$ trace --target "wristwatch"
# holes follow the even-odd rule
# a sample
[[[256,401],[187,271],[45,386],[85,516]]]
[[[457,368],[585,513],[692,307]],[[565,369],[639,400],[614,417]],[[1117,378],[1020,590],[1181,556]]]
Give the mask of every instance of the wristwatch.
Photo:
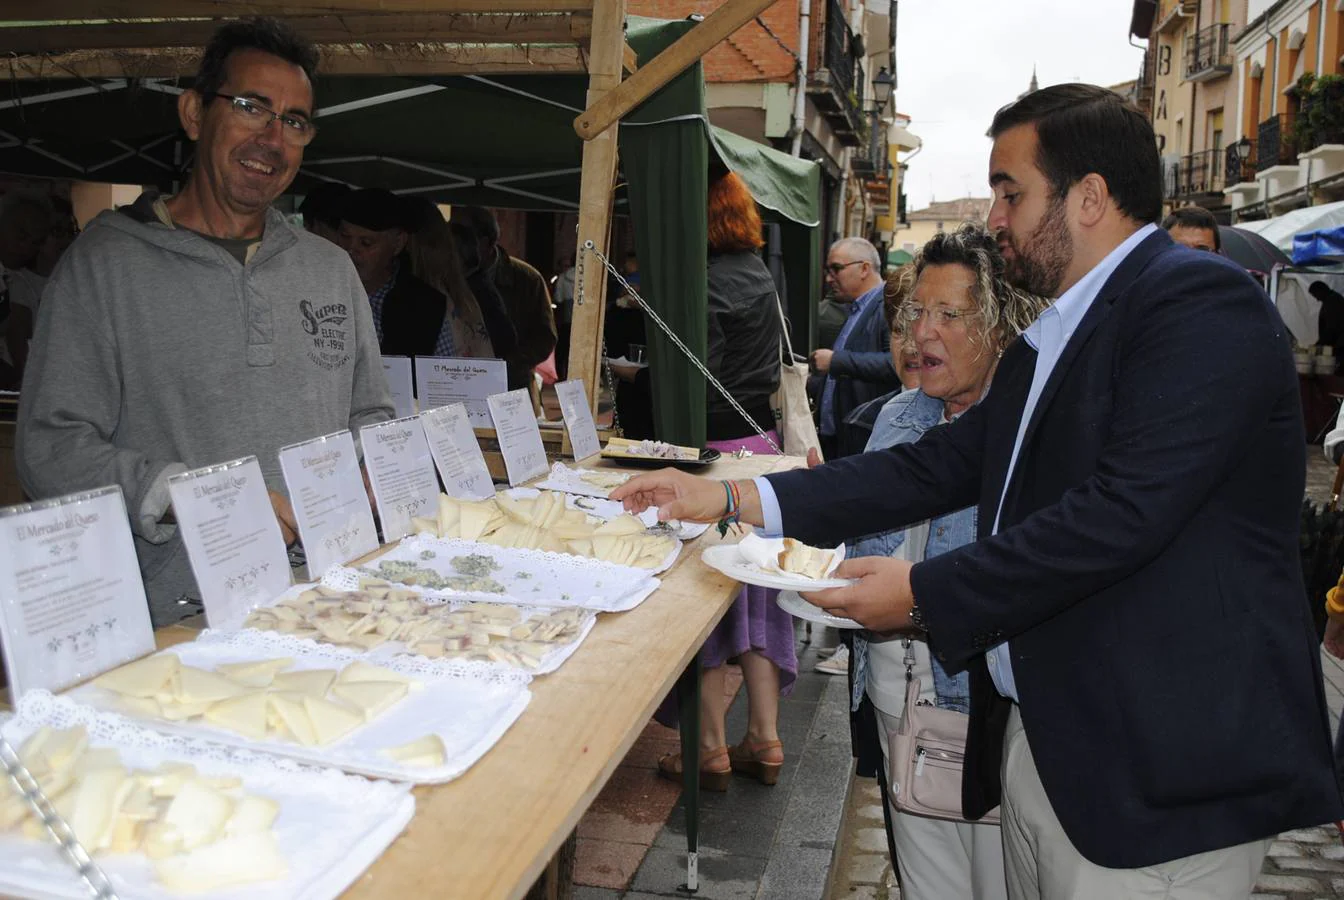
[[[911,623],[918,632],[927,632],[927,629],[922,612],[916,602],[912,602],[909,616]]]

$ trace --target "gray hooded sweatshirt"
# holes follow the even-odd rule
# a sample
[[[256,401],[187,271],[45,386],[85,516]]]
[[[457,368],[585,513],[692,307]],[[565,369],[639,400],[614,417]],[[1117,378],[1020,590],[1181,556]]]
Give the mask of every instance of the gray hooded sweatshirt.
[[[275,210],[268,211],[263,236],[243,265],[220,246],[191,231],[173,227],[158,196],[148,191],[132,207],[100,214],[62,258],[43,295],[19,409],[16,450],[20,480],[31,497],[44,498],[118,483],[124,492],[154,623],[160,626],[192,611],[176,602],[183,596],[200,598],[177,529],[159,522],[168,508],[167,478],[173,473],[256,454],[270,489],[285,493],[277,452],[283,445],[392,418],[393,412],[367,298],[348,256],[332,243],[293,227]]]

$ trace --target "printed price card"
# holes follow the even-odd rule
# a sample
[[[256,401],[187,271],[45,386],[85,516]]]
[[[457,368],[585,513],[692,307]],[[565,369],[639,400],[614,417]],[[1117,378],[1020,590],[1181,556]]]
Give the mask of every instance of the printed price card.
[[[456,498],[474,500],[487,499],[494,495],[493,482],[464,405],[458,403],[425,412],[419,415],[447,494]]]
[[[286,548],[257,457],[251,456],[218,465],[201,468],[169,478],[169,487],[174,513],[202,599],[207,622],[212,627],[237,627],[254,606],[277,596],[291,586],[290,569]]]
[[[412,361],[409,357],[399,356],[383,356],[382,361],[393,403],[395,416],[401,418],[413,415],[416,411],[412,373]]]
[[[363,428],[360,433],[365,462],[378,508],[384,541],[391,542],[411,532],[413,516],[437,516],[438,482],[424,428],[418,417],[408,417]]]
[[[504,360],[433,357],[415,357],[415,366],[420,408],[426,410],[460,402],[466,406],[472,427],[491,428],[491,417],[487,402],[490,396],[507,391],[507,368]]]
[[[489,397],[488,402],[501,452],[504,458],[510,484],[516,486],[546,474],[549,470],[543,443],[528,391],[522,388]]]
[[[0,509],[0,635],[12,702],[31,689],[58,691],[155,650],[154,635],[122,491],[118,485],[50,500]]]
[[[601,453],[601,446],[592,412],[588,404],[584,383],[580,380],[571,380],[557,383],[555,387],[573,452],[573,456],[576,462]]]
[[[306,553],[310,578],[317,580],[332,566],[343,564],[378,548],[378,539],[351,433],[346,430],[282,448],[278,455]]]

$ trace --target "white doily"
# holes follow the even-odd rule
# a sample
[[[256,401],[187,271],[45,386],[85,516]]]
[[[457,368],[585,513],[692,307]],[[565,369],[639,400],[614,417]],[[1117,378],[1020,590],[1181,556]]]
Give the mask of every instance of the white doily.
[[[420,534],[404,538],[399,545],[360,570],[364,575],[379,576],[378,565],[384,561],[410,561],[445,576],[455,575],[449,562],[455,557],[470,555],[488,556],[500,566],[488,576],[505,587],[505,594],[476,596],[470,598],[521,605],[548,607],[580,607],[606,612],[620,612],[635,608],[658,588],[660,581],[646,570],[603,562],[573,555],[532,550],[507,549],[488,544],[453,539],[447,540]],[[440,591],[438,595],[458,597],[463,595]],[[418,587],[412,587],[416,591],[429,593]]]
[[[339,895],[387,848],[414,814],[414,800],[408,786],[350,776],[333,769],[313,767],[263,753],[149,730],[118,716],[104,713],[38,689],[24,694],[15,713],[0,729],[16,745],[43,724],[58,728],[82,725],[88,729],[91,746],[118,748],[124,766],[147,770],[169,761],[191,763],[203,774],[239,776],[248,792],[275,800],[282,808],[274,826],[277,840],[290,869],[287,878],[194,896],[222,900],[324,900]],[[49,842],[29,840],[13,832],[0,835],[0,893],[87,898],[87,890]],[[98,861],[121,898],[164,898],[176,896],[155,883],[151,863],[139,854],[98,856]]]
[[[334,744],[317,748],[274,738],[256,741],[200,720],[178,722],[156,719],[133,719],[134,723],[157,730],[266,752],[375,777],[419,783],[444,783],[461,775],[497,742],[523,711],[532,697],[527,686],[532,678],[524,672],[504,667],[461,664],[441,668],[417,657],[402,657],[378,662],[391,670],[423,680],[423,688],[409,692],[403,700]],[[222,664],[290,656],[296,661],[290,671],[310,669],[339,669],[351,661],[340,649],[290,638],[288,643],[273,643],[266,632],[248,631],[214,633],[209,640],[181,644],[161,652],[177,654],[184,664],[212,670]],[[391,760],[381,752],[431,734],[438,734],[445,746],[445,765],[432,768],[404,765]],[[118,709],[118,695],[89,683],[73,689],[68,695],[76,701],[110,711]]]

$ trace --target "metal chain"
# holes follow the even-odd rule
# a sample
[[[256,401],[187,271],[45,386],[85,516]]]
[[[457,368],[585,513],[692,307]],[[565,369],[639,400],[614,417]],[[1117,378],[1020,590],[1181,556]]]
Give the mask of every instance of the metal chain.
[[[612,429],[620,435],[624,435],[620,422],[619,413],[616,401],[616,393],[617,385],[609,362],[606,343],[604,336],[600,336],[600,347],[605,385],[610,396],[612,405]],[[583,305],[585,298],[585,272],[584,261],[587,254],[577,253],[576,268],[575,292],[573,301],[575,305]],[[592,242],[588,241],[586,245],[592,247]]]
[[[627,281],[604,254],[596,248],[591,240],[585,242],[584,249],[593,253],[604,265],[631,297],[707,380],[727,401],[730,405],[772,449],[777,454],[782,454],[782,450],[770,436],[765,432],[697,357]]]
[[[94,900],[118,900],[109,880],[78,841],[67,822],[57,813],[29,771],[22,763],[10,741],[0,735],[0,764],[11,782],[55,839],[61,852],[90,890]]]

